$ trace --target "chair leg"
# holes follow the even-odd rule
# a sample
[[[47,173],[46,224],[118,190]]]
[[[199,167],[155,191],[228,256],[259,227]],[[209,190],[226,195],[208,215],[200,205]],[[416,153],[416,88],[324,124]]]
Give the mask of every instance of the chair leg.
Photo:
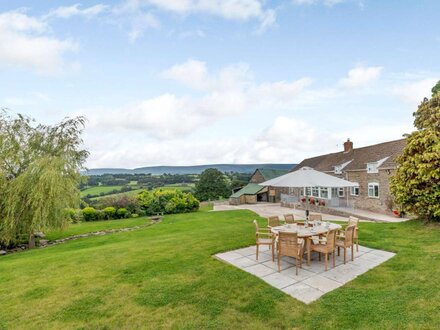
[[[333,269],[335,266],[335,252],[337,251],[333,251],[332,255],[333,259]]]
[[[278,252],[277,257],[277,264],[278,272],[280,272],[280,255]]]
[[[256,248],[256,260],[258,260],[259,252],[259,246],[257,243]]]
[[[321,252],[318,252],[318,261],[321,261]]]
[[[338,256],[340,256],[340,247],[338,245]]]
[[[275,252],[274,251],[275,247],[274,249],[274,244],[272,243],[271,247],[272,245],[272,260],[274,263],[274,254]]]
[[[359,252],[359,240],[357,236],[356,241],[356,252]]]
[[[354,261],[354,243],[351,247],[351,260]]]
[[[346,264],[347,249],[344,247],[344,264]]]
[[[325,271],[329,270],[328,269],[328,253],[326,253],[324,254],[325,262]]]
[[[296,270],[296,275],[298,275],[298,259],[295,260]]]

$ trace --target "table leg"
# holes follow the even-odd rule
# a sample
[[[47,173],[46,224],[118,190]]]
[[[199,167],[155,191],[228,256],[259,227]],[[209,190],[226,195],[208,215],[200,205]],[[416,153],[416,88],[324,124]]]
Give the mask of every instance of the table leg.
[[[308,236],[306,239],[307,251],[307,265],[310,266],[311,252],[311,240]]]

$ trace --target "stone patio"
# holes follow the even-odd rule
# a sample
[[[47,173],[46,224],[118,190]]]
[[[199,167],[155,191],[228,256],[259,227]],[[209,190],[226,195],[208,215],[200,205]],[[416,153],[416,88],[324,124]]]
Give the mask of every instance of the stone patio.
[[[332,261],[331,256],[329,262],[329,269],[326,273],[323,259],[319,262],[316,254],[312,254],[312,260],[309,267],[303,259],[303,268],[298,268],[298,277],[295,273],[295,259],[287,257],[282,257],[281,264],[281,272],[277,273],[277,262],[272,262],[271,251],[265,246],[260,247],[260,253],[258,262],[255,258],[256,246],[251,246],[242,249],[216,254],[215,257],[220,260],[228,263],[258,277],[272,286],[307,304],[316,300],[326,293],[336,289],[360,275],[392,258],[395,254],[390,252],[359,246],[359,252],[355,252],[355,260],[351,261],[350,251],[347,251],[347,263],[343,265],[343,250],[341,250],[341,256],[336,256],[336,267],[332,269]]]

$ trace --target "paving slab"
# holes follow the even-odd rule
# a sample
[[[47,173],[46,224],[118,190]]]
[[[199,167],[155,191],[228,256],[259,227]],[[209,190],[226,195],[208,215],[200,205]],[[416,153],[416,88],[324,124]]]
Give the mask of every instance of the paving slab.
[[[303,302],[307,304],[308,304],[320,298],[324,293],[321,291],[306,284],[302,282],[300,282],[284,288],[283,287],[282,291]]]
[[[315,275],[313,276],[308,278],[303,281],[303,282],[311,287],[319,290],[325,293],[332,291],[337,288],[343,285],[342,283],[333,280],[320,275]]]
[[[280,273],[276,272],[277,273],[270,274],[266,276],[262,277],[263,280],[274,287],[280,289],[291,285],[297,282],[294,278],[284,275]]]
[[[296,275],[295,268],[296,259],[288,257],[281,257],[281,272],[277,272],[277,261],[272,261],[272,251],[265,247],[261,247],[258,262],[255,258],[256,246],[249,247],[214,255],[218,259],[224,261],[259,278],[275,288],[279,289],[296,299],[308,304],[318,299],[327,292],[333,291],[366,272],[378,266],[393,257],[395,254],[391,252],[373,249],[361,246],[359,246],[359,252],[355,252],[354,257],[354,261],[351,261],[351,255],[349,250],[347,254],[347,263],[343,264],[343,252],[340,257],[336,255],[335,268],[332,263],[332,257],[329,258],[329,270],[325,271],[324,257],[319,263],[316,253],[312,254],[311,264],[307,265],[306,260],[303,260],[302,268],[298,268],[298,275]]]

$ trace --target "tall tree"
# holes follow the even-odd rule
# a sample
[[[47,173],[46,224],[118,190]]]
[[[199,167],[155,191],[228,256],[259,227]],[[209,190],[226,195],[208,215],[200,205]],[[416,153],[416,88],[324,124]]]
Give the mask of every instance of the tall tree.
[[[440,92],[440,79],[434,87],[433,87],[431,91],[432,91],[432,96],[433,96],[438,93]]]
[[[196,184],[195,189],[195,194],[196,198],[202,201],[212,200],[216,200],[220,198],[225,198],[230,196],[231,192],[229,188],[229,185],[224,174],[218,170],[214,168],[209,168],[202,172],[200,176],[199,180]]]
[[[66,208],[77,207],[80,201],[78,186],[81,177],[80,172],[88,155],[87,151],[82,149],[81,133],[86,119],[82,117],[67,119],[56,125],[52,126],[37,124],[31,119],[22,115],[11,116],[5,111],[0,111],[0,244],[6,245],[18,239],[28,238],[30,247],[32,247],[34,240],[33,234],[37,231],[44,231],[51,228],[60,228],[67,224],[68,218]]]
[[[402,154],[398,159],[399,166],[391,184],[391,190],[395,197],[395,201],[402,207],[403,211],[414,213],[429,221],[440,221],[440,93],[436,92],[430,100],[425,98],[414,115],[415,119],[414,124],[417,129],[416,131],[407,136],[407,144]]]

